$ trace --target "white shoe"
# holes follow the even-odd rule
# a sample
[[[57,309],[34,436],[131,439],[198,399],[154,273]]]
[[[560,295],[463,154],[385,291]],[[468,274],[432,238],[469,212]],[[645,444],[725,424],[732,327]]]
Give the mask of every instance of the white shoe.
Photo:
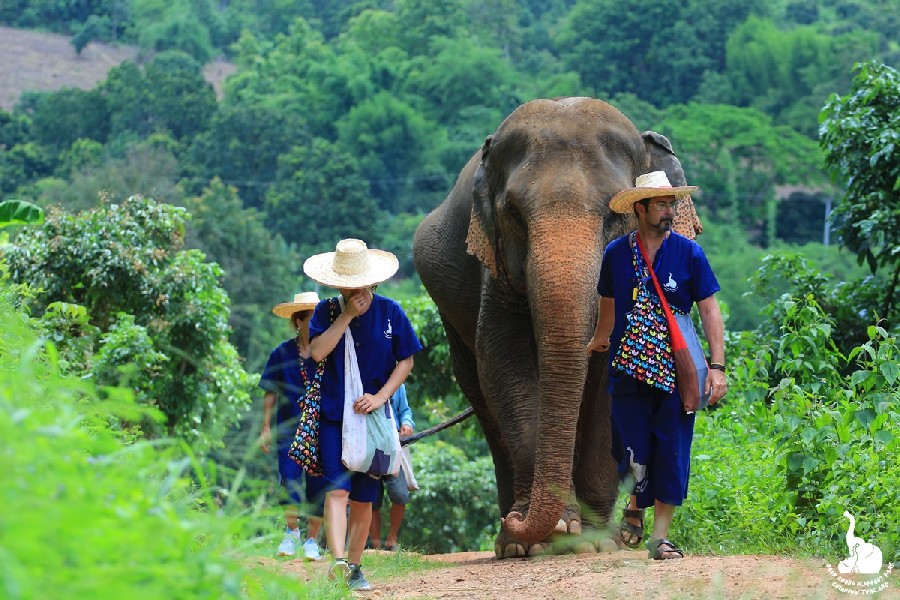
[[[303,546],[304,556],[306,560],[313,561],[317,561],[321,560],[321,552],[319,546],[313,538],[309,538],[304,542]]]
[[[285,533],[284,537],[278,548],[278,556],[294,556],[296,553],[296,544],[301,539],[299,530],[291,530],[287,529]]]

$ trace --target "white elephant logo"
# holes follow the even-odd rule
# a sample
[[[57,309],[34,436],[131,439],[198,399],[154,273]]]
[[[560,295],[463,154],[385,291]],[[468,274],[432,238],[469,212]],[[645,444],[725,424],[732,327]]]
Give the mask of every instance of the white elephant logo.
[[[846,510],[843,514],[850,522],[845,538],[850,556],[838,564],[838,571],[843,574],[878,574],[882,567],[883,562],[880,548],[854,535],[855,517]]]
[[[634,462],[634,453],[631,447],[626,448],[630,455],[629,461],[631,473],[635,479],[635,484],[634,493],[641,493],[646,487],[648,482],[646,474],[647,472],[647,466]]]

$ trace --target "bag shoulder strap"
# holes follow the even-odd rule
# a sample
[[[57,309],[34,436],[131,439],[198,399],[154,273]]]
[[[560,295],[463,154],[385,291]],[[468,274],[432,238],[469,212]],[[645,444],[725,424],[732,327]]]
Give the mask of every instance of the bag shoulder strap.
[[[636,243],[648,269],[656,290],[659,296],[667,321],[673,349],[688,348],[675,319],[674,315],[663,292],[656,276],[652,265],[649,260],[645,249],[640,239],[639,231],[636,235]]]

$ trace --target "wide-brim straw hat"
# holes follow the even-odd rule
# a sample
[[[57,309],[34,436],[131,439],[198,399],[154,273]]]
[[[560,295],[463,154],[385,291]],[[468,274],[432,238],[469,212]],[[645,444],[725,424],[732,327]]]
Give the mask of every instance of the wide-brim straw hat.
[[[610,200],[609,207],[613,212],[625,214],[632,212],[634,203],[640,200],[663,196],[673,196],[680,198],[687,196],[692,192],[698,190],[699,186],[681,186],[673,187],[669,181],[664,171],[655,171],[636,177],[635,188],[628,188],[619,192]]]
[[[290,318],[295,312],[306,310],[314,310],[320,301],[317,292],[304,292],[295,294],[293,302],[281,303],[272,308],[272,312],[279,317]]]
[[[356,289],[367,288],[385,281],[395,274],[399,267],[399,262],[395,255],[390,252],[368,248],[363,241],[356,239],[344,239],[337,243],[335,252],[329,252],[315,255],[304,261],[303,272],[315,281],[323,285],[335,288]]]

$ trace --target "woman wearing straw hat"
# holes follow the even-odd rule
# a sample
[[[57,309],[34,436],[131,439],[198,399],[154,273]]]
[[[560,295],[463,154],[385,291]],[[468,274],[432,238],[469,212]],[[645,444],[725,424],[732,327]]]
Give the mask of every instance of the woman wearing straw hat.
[[[662,304],[646,263],[650,263],[671,310],[687,315],[696,302],[711,356],[704,392],[712,405],[726,393],[723,320],[714,295],[720,288],[701,247],[671,230],[678,201],[698,188],[694,186],[673,187],[662,170],[638,176],[634,187],[621,191],[610,200],[609,209],[622,214],[635,213],[639,229],[613,241],[605,249],[598,286],[599,300],[598,323],[587,351],[610,351],[609,390],[612,397],[613,438],[618,437],[619,471],[623,477],[630,473],[634,480],[634,490],[620,526],[623,544],[636,549],[643,539],[643,508],[654,506],[653,534],[647,545],[651,559],[683,558],[684,554],[667,536],[675,511],[687,496],[690,453],[695,416],[693,408],[684,404],[674,383],[674,367],[664,317],[661,324]]]
[[[301,416],[297,399],[305,393],[308,383],[314,379],[316,364],[312,359],[309,338],[309,323],[319,299],[315,291],[295,294],[293,302],[277,304],[272,310],[275,315],[289,320],[297,335],[272,350],[258,385],[265,390],[263,423],[260,438],[260,447],[266,455],[270,452],[272,412],[276,413],[276,442],[280,481],[286,492],[287,498],[284,507],[287,525],[284,537],[278,548],[279,556],[294,556],[297,544],[302,540],[298,524],[298,507],[304,504],[301,492],[305,485],[305,502],[311,512],[307,521],[307,538],[303,545],[304,557],[308,560],[320,560],[322,554],[316,541],[321,525],[323,512],[324,479],[308,475],[290,456],[289,452]]]
[[[360,564],[370,526],[372,506],[381,490],[379,481],[365,474],[348,471],[342,463],[342,426],[345,397],[345,331],[352,334],[363,394],[357,398],[347,399],[355,413],[366,414],[384,405],[403,383],[413,367],[413,357],[422,347],[405,313],[397,302],[373,293],[374,286],[390,278],[400,265],[392,253],[367,248],[362,240],[346,239],[337,243],[336,251],[313,256],[306,260],[303,267],[305,274],[318,283],[339,290],[339,307],[335,310],[333,301],[323,301],[317,308],[310,324],[311,350],[314,360],[326,360],[322,378],[319,440],[321,461],[326,482],[325,521],[327,542],[335,561],[329,573],[329,578],[344,580],[351,589],[366,590],[372,588],[361,572]],[[349,498],[349,521],[346,509]]]

